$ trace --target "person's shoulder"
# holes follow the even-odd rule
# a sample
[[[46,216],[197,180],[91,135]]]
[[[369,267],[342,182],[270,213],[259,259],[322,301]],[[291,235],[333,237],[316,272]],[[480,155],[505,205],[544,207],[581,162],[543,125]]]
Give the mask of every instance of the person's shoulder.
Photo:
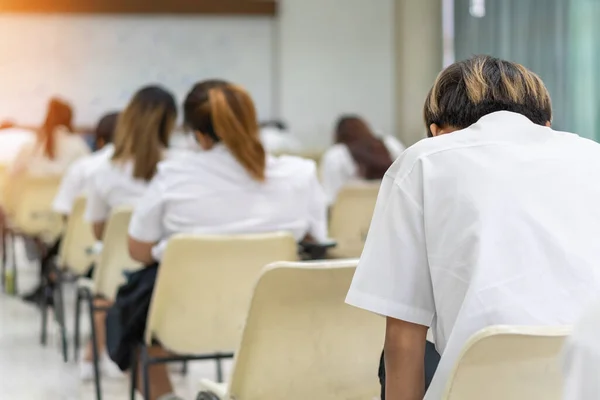
[[[267,161],[267,167],[271,173],[286,174],[294,176],[298,176],[310,177],[317,174],[317,166],[315,161],[310,159],[299,157],[301,156],[285,155],[276,157],[272,156],[268,156]]]

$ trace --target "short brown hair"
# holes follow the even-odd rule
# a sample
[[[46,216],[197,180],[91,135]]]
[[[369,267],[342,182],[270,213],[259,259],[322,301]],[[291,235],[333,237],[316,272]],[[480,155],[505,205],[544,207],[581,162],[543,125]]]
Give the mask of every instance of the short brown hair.
[[[475,123],[483,116],[498,111],[510,111],[524,115],[536,124],[543,125],[552,120],[552,109],[550,95],[543,82],[536,74],[519,64],[488,56],[479,55],[467,60],[455,63],[443,70],[438,76],[426,99],[424,109],[424,121],[431,137],[430,125],[434,123],[440,126],[450,126],[463,129]]]
[[[185,123],[188,128],[207,136],[216,142],[222,142],[254,180],[265,181],[266,153],[259,139],[259,126],[255,106],[248,92],[241,87],[219,80],[203,81],[195,86],[186,98],[184,105],[184,117]]]
[[[149,86],[138,91],[118,119],[114,144],[115,148],[112,160],[116,162],[124,162],[130,160],[134,162],[133,174],[134,178],[148,181],[152,179],[156,173],[158,164],[162,158],[164,150],[168,147],[170,136],[174,128],[177,114],[176,103],[171,93],[158,86]]]
[[[56,147],[55,130],[59,127],[65,127],[69,132],[73,131],[72,123],[73,117],[73,109],[68,103],[58,98],[51,98],[48,104],[46,117],[40,131],[41,135],[38,140],[42,140],[44,155],[52,160],[55,158]]]

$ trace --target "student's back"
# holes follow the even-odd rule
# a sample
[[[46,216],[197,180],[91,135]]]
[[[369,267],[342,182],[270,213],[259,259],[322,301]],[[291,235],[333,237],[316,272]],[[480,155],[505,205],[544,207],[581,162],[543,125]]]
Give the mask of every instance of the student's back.
[[[14,161],[12,169],[13,176],[25,173],[35,176],[60,175],[64,173],[71,164],[80,158],[89,154],[90,150],[82,136],[73,132],[72,125],[73,112],[69,105],[57,99],[51,99],[48,106],[48,111],[44,124],[37,132],[36,141],[29,142],[22,146],[18,155]]]
[[[143,229],[148,231],[159,230],[159,236],[168,237],[177,233],[197,233],[230,234],[282,231],[290,231],[300,241],[312,227],[310,221],[324,221],[324,196],[316,178],[316,166],[313,161],[289,156],[275,157],[267,155],[264,182],[253,181],[246,171],[224,145],[218,145],[208,151],[192,152],[163,161],[141,206],[145,211],[154,208],[165,211],[159,225],[154,228],[148,225],[149,219],[140,220],[144,225]],[[326,240],[325,224],[318,223],[311,233],[319,240]],[[164,240],[154,254],[159,257],[167,241]]]

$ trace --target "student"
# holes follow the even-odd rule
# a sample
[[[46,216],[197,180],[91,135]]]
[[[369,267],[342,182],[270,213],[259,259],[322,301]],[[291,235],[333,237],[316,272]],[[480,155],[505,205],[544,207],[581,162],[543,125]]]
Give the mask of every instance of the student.
[[[600,380],[598,374],[600,367],[600,344],[598,340],[600,333],[600,303],[597,303],[584,312],[583,316],[575,326],[572,335],[568,338],[565,348],[563,360],[564,382],[564,400],[594,400],[600,398]]]
[[[111,155],[100,160],[95,168],[89,181],[85,218],[93,224],[94,233],[98,241],[102,239],[105,224],[113,208],[126,205],[134,206],[147,190],[149,183],[156,173],[158,163],[167,156],[167,148],[171,134],[174,128],[177,115],[176,104],[173,95],[159,86],[149,86],[138,91],[118,119],[115,135],[114,149]],[[113,365],[104,352],[105,346],[105,312],[99,312],[94,316],[98,334],[97,339],[99,354],[102,354],[101,367],[110,375],[117,375]],[[89,342],[80,364],[80,378],[87,381],[93,377],[93,359],[92,344]],[[94,299],[95,305],[99,307],[110,306],[109,302],[103,299]]]
[[[376,137],[364,120],[357,116],[347,115],[341,117],[337,122],[335,138],[335,144],[324,153],[321,162],[321,179],[330,205],[334,203],[339,191],[347,184],[357,180],[381,180],[385,172],[391,165],[394,159],[398,157],[405,148],[395,137],[387,136],[382,139]]]
[[[82,136],[73,132],[72,124],[73,112],[71,107],[66,103],[58,99],[52,98],[49,103],[45,123],[36,133],[36,138],[34,142],[28,143],[22,147],[11,168],[11,180],[16,180],[25,173],[35,176],[62,175],[72,163],[78,159],[89,154],[90,150]]]
[[[275,154],[296,154],[300,152],[302,147],[298,140],[291,134],[286,124],[280,121],[275,120],[271,121],[266,121],[260,124],[260,139],[263,146],[268,153]]]
[[[90,149],[80,135],[74,133],[72,127],[73,112],[71,107],[66,103],[58,99],[54,98],[50,100],[44,124],[35,133],[35,140],[29,141],[22,145],[18,154],[12,164],[7,185],[8,191],[12,191],[11,187],[18,186],[21,179],[24,175],[37,176],[61,176],[71,164],[90,153]],[[42,258],[40,272],[42,279],[49,274],[54,257],[58,254],[60,239],[46,249]],[[38,303],[43,295],[41,285],[31,292],[23,296],[23,300],[34,303]],[[9,202],[9,211],[11,211],[13,202],[18,200],[14,199]],[[48,302],[52,305],[52,299]],[[26,137],[22,132],[21,136]]]
[[[388,400],[409,400],[424,399],[424,357],[427,329],[431,328],[441,360],[425,399],[441,399],[451,371],[464,345],[472,335],[493,324],[554,326],[572,324],[577,318],[583,305],[595,298],[600,289],[600,244],[597,239],[600,219],[600,145],[572,134],[551,130],[550,125],[552,114],[550,97],[541,79],[521,65],[486,56],[477,57],[453,64],[439,75],[425,102],[424,119],[431,138],[421,141],[403,153],[384,177],[368,238],[347,299],[348,303],[388,317],[385,344]]]
[[[94,172],[90,182],[85,218],[93,224],[95,236],[101,240],[105,224],[113,208],[124,205],[134,206],[145,192],[150,181],[156,173],[158,163],[166,156],[170,137],[175,125],[177,114],[175,100],[171,93],[157,86],[149,86],[138,91],[118,120],[115,137],[114,151],[111,157],[103,159]]]
[[[77,197],[84,195],[88,183],[96,168],[112,156],[114,149],[112,143],[118,117],[118,113],[113,113],[103,116],[96,127],[94,134],[96,151],[91,155],[81,158],[70,166],[63,178],[58,192],[54,200],[53,209],[57,212],[66,216],[70,215],[74,203]]]
[[[309,236],[317,241],[324,241],[327,237],[325,197],[318,182],[315,162],[287,155],[278,158],[267,155],[259,139],[259,129],[254,104],[248,93],[240,87],[221,81],[205,81],[194,86],[184,102],[185,124],[198,144],[198,151],[164,161],[150,187],[134,211],[129,230],[129,250],[133,258],[147,265],[160,263],[168,238],[177,233],[235,234],[288,231],[299,241]],[[156,365],[151,370],[151,399],[164,398],[175,399],[164,367]],[[159,348],[152,348],[152,354],[163,354]],[[141,326],[145,326],[145,321],[140,321]]]
[[[61,181],[61,184],[53,203],[53,210],[59,213],[66,217],[70,215],[72,207],[77,197],[83,194],[90,177],[94,169],[102,159],[109,158],[112,153],[112,137],[117,118],[117,114],[111,114],[102,118],[95,130],[96,142],[96,146],[100,145],[101,149],[90,155],[82,157],[76,161],[68,168]],[[36,303],[39,302],[43,287],[41,283],[37,288],[23,297],[23,300]],[[48,259],[58,254],[60,243],[60,238],[51,248],[45,258]],[[43,259],[42,278],[49,267],[45,265],[45,261]],[[52,304],[51,295],[48,300]]]

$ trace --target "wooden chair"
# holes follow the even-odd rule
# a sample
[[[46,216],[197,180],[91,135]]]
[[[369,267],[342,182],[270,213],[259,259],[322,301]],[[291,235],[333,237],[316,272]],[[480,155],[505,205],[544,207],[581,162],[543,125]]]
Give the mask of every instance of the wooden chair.
[[[375,206],[380,185],[380,182],[362,182],[346,186],[341,190],[331,210],[331,214],[329,232],[330,237],[337,242],[337,246],[327,252],[331,258],[355,258],[360,257],[362,252],[371,221]]]
[[[477,334],[466,344],[450,378],[443,399],[448,400],[531,400],[535,399],[558,400],[562,399],[562,377],[560,363],[563,344],[571,329],[567,327],[522,327],[496,326],[485,329]]]
[[[216,360],[218,379],[222,380],[221,359],[231,358],[238,344],[254,286],[264,266],[277,260],[297,260],[297,245],[292,235],[287,233],[215,236],[209,235],[177,235],[169,241],[159,269],[148,316],[145,341],[140,347],[143,376],[144,398],[149,399],[148,367],[153,364],[178,361],[212,359]],[[150,358],[147,351],[155,339],[175,355],[168,358]],[[137,373],[132,375],[132,398],[133,400]],[[137,366],[135,361],[131,370],[135,371]]]
[[[198,400],[228,399],[247,400],[281,399],[292,400],[317,399],[321,400],[372,399],[378,397],[380,389],[376,375],[385,329],[385,319],[368,312],[346,305],[344,301],[357,264],[356,260],[310,263],[277,263],[265,268],[255,289],[229,385],[203,380],[200,385],[206,391],[199,393]]]

